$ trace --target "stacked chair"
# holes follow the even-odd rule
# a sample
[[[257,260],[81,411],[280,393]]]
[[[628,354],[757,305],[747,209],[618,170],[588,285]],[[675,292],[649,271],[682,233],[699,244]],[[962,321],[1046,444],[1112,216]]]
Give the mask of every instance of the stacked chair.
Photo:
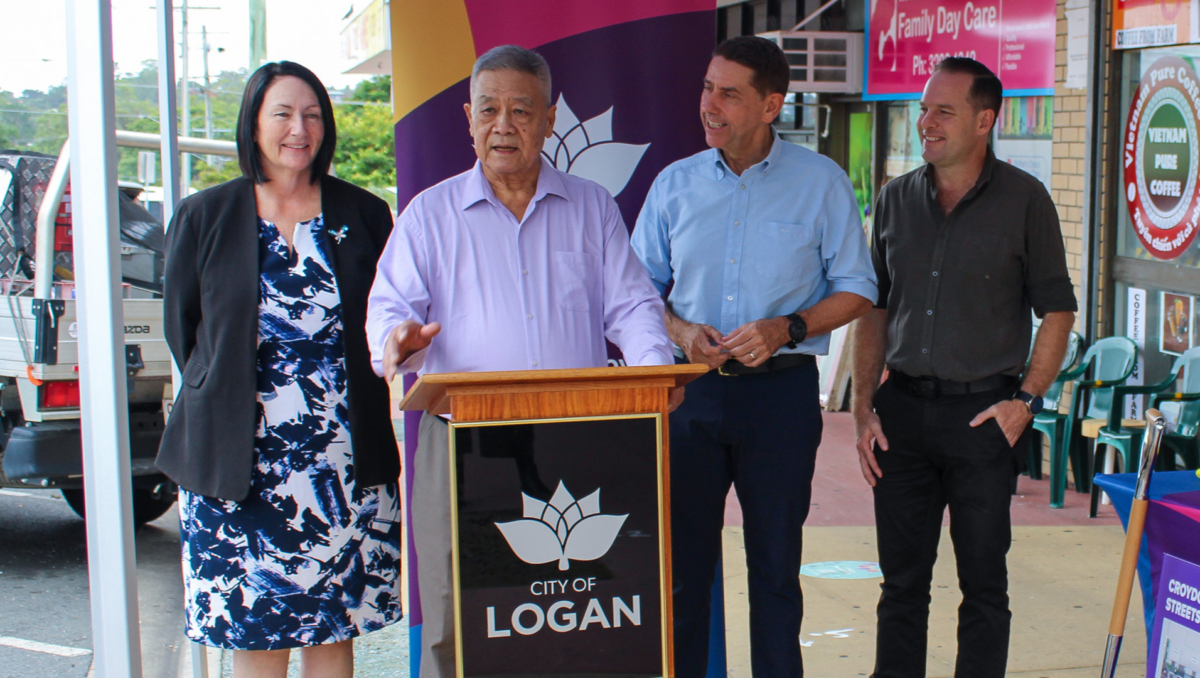
[[[1047,390],[1043,398],[1043,411],[1034,416],[1032,425],[1034,430],[1047,437],[1053,449],[1062,436],[1067,416],[1059,412],[1060,404],[1065,382],[1057,379]],[[1038,480],[1042,479],[1042,443],[1037,440],[1030,442],[1027,473],[1031,479]],[[1070,332],[1067,348],[1060,368],[1063,373],[1067,372],[1076,362],[1083,340],[1078,332]]]
[[[1158,383],[1141,386],[1118,386],[1113,388],[1113,399],[1116,406],[1110,412],[1107,424],[1100,429],[1097,436],[1093,470],[1098,473],[1104,462],[1106,447],[1119,452],[1124,462],[1124,472],[1135,472],[1140,464],[1134,453],[1140,450],[1144,429],[1140,426],[1132,427],[1122,420],[1120,412],[1126,395],[1155,394],[1151,407],[1159,408],[1174,427],[1164,435],[1162,446],[1165,453],[1158,456],[1160,469],[1174,469],[1177,454],[1189,468],[1196,468],[1197,447],[1196,434],[1200,416],[1200,369],[1200,346],[1189,350],[1176,359],[1167,377]],[[1095,517],[1100,493],[1093,484],[1089,516]],[[1178,381],[1183,391],[1175,390]]]
[[[1135,367],[1137,351],[1136,345],[1128,337],[1108,337],[1098,341],[1087,350],[1077,366],[1061,372],[1055,383],[1074,382],[1070,408],[1065,416],[1063,432],[1059,438],[1051,437],[1050,506],[1061,509],[1065,500],[1067,461],[1070,456],[1077,492],[1090,491],[1092,466],[1088,451],[1080,432],[1084,424],[1093,425],[1107,421],[1114,404],[1113,387],[1123,386]],[[1122,403],[1115,401],[1118,419]]]

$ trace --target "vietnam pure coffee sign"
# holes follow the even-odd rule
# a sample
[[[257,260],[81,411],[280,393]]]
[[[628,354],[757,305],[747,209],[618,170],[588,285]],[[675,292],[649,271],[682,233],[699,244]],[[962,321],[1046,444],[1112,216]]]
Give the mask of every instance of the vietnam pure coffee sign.
[[[608,674],[651,677],[667,676],[669,637],[666,597],[665,502],[661,490],[661,431],[657,414],[632,417],[487,424],[455,424],[451,430],[454,477],[453,505],[456,630],[460,676]]]
[[[1146,250],[1158,259],[1172,259],[1180,255],[1194,240],[1200,218],[1200,205],[1197,200],[1198,148],[1196,141],[1198,111],[1200,107],[1200,82],[1191,66],[1179,57],[1169,56],[1157,60],[1143,76],[1133,97],[1122,143],[1122,158],[1125,194],[1133,228]]]

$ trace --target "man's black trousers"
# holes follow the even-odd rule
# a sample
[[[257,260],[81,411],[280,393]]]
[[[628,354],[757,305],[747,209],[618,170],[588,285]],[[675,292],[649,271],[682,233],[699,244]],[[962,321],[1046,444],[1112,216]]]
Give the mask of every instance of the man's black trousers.
[[[725,502],[731,483],[735,486],[743,514],[745,549],[748,571],[752,673],[757,678],[794,678],[803,675],[799,643],[802,603],[799,575],[803,524],[809,510],[814,462],[823,429],[818,396],[818,372],[814,363],[771,373],[725,377],[714,371],[687,385],[685,403],[670,417],[671,502],[674,590],[675,669],[677,678],[702,678],[706,675],[713,580],[721,552]]]
[[[889,380],[877,392],[874,404],[890,449],[874,451],[882,473],[874,492],[879,557],[884,579],[878,610],[877,648],[874,678],[921,678],[926,675],[927,638],[931,581],[945,509],[949,507],[950,527],[963,599],[958,611],[958,650],[955,678],[1002,678],[1005,674],[1010,628],[1006,557],[1011,541],[1010,500],[1016,459],[1028,443],[1027,432],[1013,449],[993,418],[974,428],[968,423],[989,406],[1012,397],[1012,389],[973,394],[931,397],[906,392]]]

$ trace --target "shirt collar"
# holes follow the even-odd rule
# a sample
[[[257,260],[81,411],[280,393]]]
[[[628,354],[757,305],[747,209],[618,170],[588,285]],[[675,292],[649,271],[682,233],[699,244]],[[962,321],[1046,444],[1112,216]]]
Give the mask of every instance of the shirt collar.
[[[495,194],[482,169],[482,162],[477,160],[468,177],[465,186],[460,209],[465,210],[481,201],[486,201],[497,206],[502,206]],[[548,194],[552,194],[570,200],[565,181],[562,174],[542,156],[537,185],[531,204],[535,204]]]
[[[772,140],[772,145],[768,154],[764,160],[752,167],[762,166],[762,171],[765,172],[777,162],[781,152],[781,140],[773,125],[770,129]],[[713,154],[713,158],[716,178],[719,181],[724,179],[726,175],[737,176],[727,165],[720,150],[715,148],[710,149]]]
[[[995,155],[991,144],[988,144],[986,152],[985,161],[975,185],[964,195],[963,200],[972,197],[982,190],[990,182],[995,168],[998,161]],[[933,165],[927,162],[923,168],[923,175],[931,190],[936,194],[936,185],[933,174]]]

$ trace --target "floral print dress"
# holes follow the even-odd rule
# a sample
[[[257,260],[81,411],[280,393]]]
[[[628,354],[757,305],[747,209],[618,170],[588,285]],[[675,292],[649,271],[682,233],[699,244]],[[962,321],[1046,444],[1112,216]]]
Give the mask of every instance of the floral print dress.
[[[187,638],[210,646],[241,650],[275,650],[339,642],[383,627],[400,620],[400,507],[397,484],[356,488],[350,441],[340,299],[331,265],[330,237],[320,216],[296,227],[291,250],[275,225],[259,219],[260,298],[258,352],[258,426],[250,494],[243,502],[233,502],[180,491],[180,503]]]

